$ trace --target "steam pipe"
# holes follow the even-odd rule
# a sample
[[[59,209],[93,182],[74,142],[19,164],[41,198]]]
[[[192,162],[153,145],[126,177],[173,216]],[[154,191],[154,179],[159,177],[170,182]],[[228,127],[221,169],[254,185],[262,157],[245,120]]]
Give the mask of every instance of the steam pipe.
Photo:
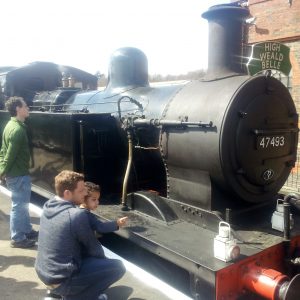
[[[129,130],[127,130],[128,148],[128,161],[126,170],[123,183],[122,198],[122,203],[121,201],[122,206],[122,210],[128,210],[127,204],[126,201],[127,191],[128,181],[132,163],[133,152],[132,149],[133,148],[131,131]]]
[[[118,101],[117,106],[118,104],[118,113],[120,121],[121,119],[121,108],[120,104],[123,99],[127,99],[132,103],[136,104],[141,112],[142,110],[143,112],[143,107],[141,103],[134,99],[128,96],[122,96]]]

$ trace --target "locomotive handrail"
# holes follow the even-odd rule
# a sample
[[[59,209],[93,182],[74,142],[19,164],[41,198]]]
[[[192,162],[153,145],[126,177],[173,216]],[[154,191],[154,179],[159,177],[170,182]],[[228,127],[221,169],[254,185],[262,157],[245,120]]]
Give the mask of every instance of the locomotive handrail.
[[[73,103],[55,104],[45,104],[40,106],[34,105],[29,106],[29,108],[35,108],[52,107],[69,106],[90,106],[96,104],[117,104],[118,101],[104,101],[106,102],[102,102],[84,103]],[[130,102],[129,100],[128,102]]]
[[[169,120],[151,119],[137,119],[133,122],[135,126],[146,126],[144,125],[153,126],[176,126],[174,127],[181,126],[189,126],[208,127],[213,127],[213,123],[212,121],[206,122],[198,121],[200,122],[191,122],[176,120]]]
[[[35,111],[48,111],[51,109],[55,110],[53,111],[58,111],[59,108],[61,111],[65,111],[69,107],[82,107],[82,109],[85,109],[90,106],[97,105],[118,104],[119,101],[104,101],[106,102],[81,103],[73,103],[53,104],[49,104],[37,105],[33,105],[29,106],[30,110]],[[115,111],[113,111],[109,113],[114,113],[118,112],[119,114],[119,110]],[[130,110],[123,110],[123,112],[134,110],[132,109]],[[129,100],[126,101],[125,99],[125,102],[133,102]],[[72,111],[77,111],[77,109],[72,109]],[[127,97],[128,98],[129,97],[125,96],[123,97]],[[138,100],[137,103],[139,103]],[[143,105],[141,104],[140,104],[141,106]]]
[[[261,130],[257,129],[253,129],[252,132],[257,135],[264,134],[269,134],[284,133],[295,132],[299,132],[299,129],[297,128],[288,128],[284,129],[265,129]]]

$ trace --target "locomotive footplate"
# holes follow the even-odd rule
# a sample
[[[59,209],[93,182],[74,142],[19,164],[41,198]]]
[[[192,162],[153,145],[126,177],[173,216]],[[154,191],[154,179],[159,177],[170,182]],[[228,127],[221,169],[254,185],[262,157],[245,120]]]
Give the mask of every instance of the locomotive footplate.
[[[137,193],[135,200],[142,205],[135,204],[133,195],[128,196],[129,211],[123,211],[121,205],[108,205],[104,198],[97,212],[101,219],[106,220],[124,216],[129,216],[128,226],[124,229],[120,229],[117,234],[138,246],[178,266],[190,274],[192,296],[196,299],[221,299],[217,293],[227,294],[226,288],[220,288],[220,278],[231,277],[238,282],[230,286],[238,293],[223,299],[237,299],[245,294],[246,288],[234,286],[240,284],[238,274],[249,265],[266,262],[264,267],[280,269],[281,272],[283,267],[273,262],[285,255],[281,234],[274,230],[264,230],[265,224],[261,225],[261,230],[247,231],[241,229],[234,232],[237,243],[240,248],[240,255],[235,261],[225,262],[214,258],[214,239],[217,233],[217,226],[211,225],[222,220],[216,213],[213,217],[211,211],[206,215],[201,213],[194,207],[186,205],[182,208],[182,203],[176,211],[176,201],[153,195],[148,197],[148,192]],[[191,216],[195,216],[197,210],[198,224],[192,223],[192,219],[187,216],[189,211]],[[149,215],[150,205],[154,206],[155,217]],[[300,240],[292,242],[293,248],[299,248]],[[148,203],[147,213],[139,210],[139,206],[146,208]],[[180,215],[180,211],[187,214],[184,220]],[[298,221],[294,224],[298,232],[300,227]],[[254,299],[261,299],[256,294]],[[256,228],[260,228],[260,224],[256,224]]]

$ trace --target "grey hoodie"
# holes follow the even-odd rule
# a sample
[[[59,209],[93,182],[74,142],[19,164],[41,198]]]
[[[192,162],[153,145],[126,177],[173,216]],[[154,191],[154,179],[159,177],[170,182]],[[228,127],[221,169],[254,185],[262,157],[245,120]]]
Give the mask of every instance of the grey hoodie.
[[[55,198],[49,200],[45,203],[40,221],[40,225],[37,256],[35,266],[36,271],[41,281],[48,285],[61,283],[68,278],[80,268],[83,255],[84,256],[103,258],[105,257],[102,246],[96,238],[94,233],[90,226],[87,211],[79,208],[75,205],[56,196]]]

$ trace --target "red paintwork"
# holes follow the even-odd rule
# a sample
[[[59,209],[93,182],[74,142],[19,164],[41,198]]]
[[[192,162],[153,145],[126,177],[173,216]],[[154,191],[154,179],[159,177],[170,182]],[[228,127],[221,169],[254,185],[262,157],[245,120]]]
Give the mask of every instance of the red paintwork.
[[[276,289],[282,281],[289,280],[285,274],[284,255],[284,244],[280,243],[264,250],[255,255],[248,257],[229,266],[217,272],[216,277],[216,300],[234,300],[249,290],[267,299],[274,300]],[[300,236],[295,238],[291,242],[291,253],[296,247],[300,247]]]

